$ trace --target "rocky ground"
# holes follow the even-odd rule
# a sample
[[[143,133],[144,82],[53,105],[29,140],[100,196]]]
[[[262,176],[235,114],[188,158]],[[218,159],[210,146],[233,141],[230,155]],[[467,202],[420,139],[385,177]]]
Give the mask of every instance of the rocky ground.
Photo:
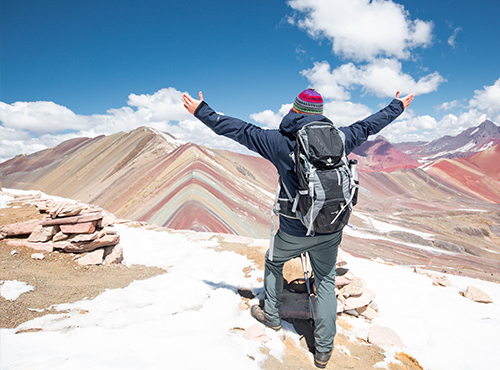
[[[0,281],[15,280],[24,282],[36,288],[31,293],[21,295],[13,302],[0,297],[0,328],[16,328],[22,323],[37,317],[51,313],[61,313],[49,307],[57,304],[74,302],[84,299],[93,299],[105,290],[125,287],[135,280],[146,279],[165,272],[161,269],[135,265],[128,267],[124,265],[108,266],[81,266],[76,262],[74,253],[46,252],[43,260],[33,259],[32,254],[37,252],[24,246],[16,247],[17,254],[3,239],[0,243]],[[362,340],[353,340],[341,333],[336,336],[336,349],[326,369],[355,369],[360,370],[375,369],[375,364],[385,359],[381,348]],[[301,337],[300,347],[290,338],[283,338],[287,348],[282,362],[271,356],[264,364],[264,368],[269,370],[314,368],[311,355],[313,344],[313,330],[307,320],[290,320]],[[0,210],[0,226],[45,217],[34,207],[23,206],[16,208],[4,208]],[[219,247],[224,250],[231,250],[245,255],[256,263],[259,268],[263,269],[263,250],[248,248],[243,249],[236,244],[222,242]],[[396,356],[400,363],[389,363],[389,370],[422,369],[416,360],[402,352]],[[301,276],[302,272],[299,263],[292,263],[286,268],[285,276]],[[339,316],[339,329],[349,331],[350,327],[346,320]],[[248,298],[241,292],[243,304]]]

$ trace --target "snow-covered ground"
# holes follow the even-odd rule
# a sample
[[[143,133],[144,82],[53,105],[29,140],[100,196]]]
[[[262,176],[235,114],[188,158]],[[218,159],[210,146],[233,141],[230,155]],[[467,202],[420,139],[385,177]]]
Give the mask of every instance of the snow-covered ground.
[[[260,350],[261,346],[268,346],[275,357],[280,358],[285,351],[279,334],[267,329],[271,340],[265,344],[244,340],[242,330],[256,324],[247,311],[241,311],[237,305],[242,301],[236,289],[243,288],[261,294],[264,286],[257,280],[264,274],[255,268],[246,278],[243,268],[253,264],[247,258],[232,252],[216,252],[217,241],[193,241],[183,234],[148,230],[117,225],[127,264],[140,264],[166,268],[166,273],[147,280],[137,281],[122,289],[109,290],[94,299],[56,306],[62,314],[44,316],[23,324],[18,329],[39,328],[43,331],[16,333],[16,329],[0,329],[0,366],[2,370],[23,369],[121,369],[259,369],[265,357]],[[500,284],[448,275],[453,287],[436,287],[428,277],[416,274],[404,267],[392,266],[343,255],[353,273],[364,279],[368,288],[377,294],[375,300],[381,315],[370,324],[360,318],[349,318],[356,335],[365,338],[371,325],[388,326],[398,334],[404,343],[404,348],[386,348],[388,359],[401,350],[415,357],[426,370],[495,369],[500,361],[500,350],[497,337],[500,330]],[[494,304],[483,304],[470,301],[458,294],[470,285],[480,288],[494,300]],[[284,325],[284,335],[299,340],[291,325]],[[12,286],[28,288],[17,282]]]

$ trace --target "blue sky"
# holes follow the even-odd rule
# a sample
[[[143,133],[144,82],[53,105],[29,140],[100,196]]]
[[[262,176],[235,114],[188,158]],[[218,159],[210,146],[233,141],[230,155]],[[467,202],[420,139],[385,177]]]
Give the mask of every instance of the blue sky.
[[[394,142],[435,139],[445,134],[457,134],[467,127],[476,126],[487,118],[500,124],[500,26],[500,8],[497,2],[482,0],[474,2],[460,0],[449,4],[437,1],[298,0],[286,1],[204,1],[56,0],[1,0],[0,17],[0,160],[54,146],[68,138],[128,131],[144,125],[170,132],[180,138],[209,146],[239,150],[237,145],[215,136],[182,110],[180,94],[186,91],[195,96],[202,90],[208,103],[216,110],[274,129],[297,94],[307,87],[315,87],[325,97],[325,112],[336,124],[345,125],[362,118],[387,104],[398,88],[403,94],[414,92],[418,95],[408,111],[381,134]]]

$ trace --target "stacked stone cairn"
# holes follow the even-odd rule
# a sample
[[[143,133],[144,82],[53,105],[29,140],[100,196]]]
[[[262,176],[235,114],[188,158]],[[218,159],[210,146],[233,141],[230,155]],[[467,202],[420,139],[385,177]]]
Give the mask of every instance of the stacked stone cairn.
[[[44,199],[39,195],[34,196],[19,196],[12,203],[36,207],[40,213],[47,214],[45,219],[7,225],[0,227],[0,240],[7,238],[7,245],[14,248],[22,246],[41,252],[64,252],[78,254],[77,262],[81,265],[114,265],[123,263],[123,249],[119,243],[120,239],[114,226],[115,219],[111,214],[96,206],[65,201],[55,201],[51,199]]]

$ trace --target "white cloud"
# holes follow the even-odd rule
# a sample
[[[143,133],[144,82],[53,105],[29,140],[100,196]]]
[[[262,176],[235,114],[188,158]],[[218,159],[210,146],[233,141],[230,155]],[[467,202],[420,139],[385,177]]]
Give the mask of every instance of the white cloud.
[[[469,101],[470,107],[476,108],[486,113],[491,117],[500,113],[500,78],[491,86],[484,86],[483,90],[476,90],[474,93],[474,98]]]
[[[430,141],[446,135],[455,136],[459,134],[470,127],[478,126],[487,118],[485,114],[477,110],[473,109],[457,116],[452,114],[445,115],[439,122],[434,118],[427,115],[423,116],[418,116],[396,121],[384,129],[383,135],[390,141],[395,143],[399,142],[414,141]]]
[[[448,40],[448,44],[453,48],[457,47],[456,46],[456,38],[459,31],[461,31],[461,28],[459,27],[457,28],[455,28],[455,29],[452,36],[450,36]]]
[[[372,114],[372,110],[366,106],[362,104],[356,104],[351,102],[345,101],[333,101],[324,103],[324,111],[326,116],[331,119],[334,124],[338,127],[345,126],[349,125],[366,117]]]
[[[180,139],[216,149],[220,148],[249,154],[248,150],[232,140],[217,135],[187,112],[183,106],[181,99],[182,93],[173,88],[159,90],[155,94],[129,95],[128,106],[117,109],[110,109],[104,114],[87,116],[77,115],[69,109],[51,102],[16,102],[12,104],[0,103],[0,163],[19,154],[28,154],[48,148],[53,147],[66,140],[78,137],[94,137],[102,134],[107,135],[122,131],[127,132],[141,126],[146,126],[170,133]]]
[[[288,20],[307,32],[311,36],[315,38],[325,37],[332,42],[333,52],[337,55],[359,61],[369,61],[379,57],[386,57],[404,59],[410,57],[410,50],[419,47],[425,47],[431,44],[433,23],[419,20],[411,20],[409,14],[403,6],[387,0],[338,0],[328,1],[306,0],[291,0],[287,4],[297,11],[297,15]]]
[[[417,95],[428,93],[436,90],[441,83],[445,81],[443,77],[437,72],[432,73],[425,76],[416,81],[410,75],[403,73],[401,63],[393,59],[378,59],[366,64],[357,66],[352,63],[345,64],[331,71],[330,64],[326,61],[315,63],[313,68],[301,72],[310,82],[315,89],[322,94],[323,98],[343,100],[351,98],[348,90],[360,85],[362,90],[368,92],[372,93],[380,97],[385,97],[394,96],[395,92],[399,90],[402,94],[413,93]]]
[[[276,129],[278,128],[284,116],[289,113],[293,105],[291,104],[283,104],[278,112],[279,113],[275,113],[271,110],[266,110],[258,113],[250,114],[250,118],[261,125],[261,126],[265,128]]]
[[[4,127],[31,131],[38,134],[68,130],[78,130],[86,127],[87,121],[85,117],[77,115],[67,108],[48,101],[38,101],[36,102],[16,102],[12,104],[7,104],[0,101],[0,119]]]
[[[454,101],[442,103],[440,106],[436,107],[437,110],[447,111],[458,107],[462,105],[461,104],[459,100],[454,100]]]

